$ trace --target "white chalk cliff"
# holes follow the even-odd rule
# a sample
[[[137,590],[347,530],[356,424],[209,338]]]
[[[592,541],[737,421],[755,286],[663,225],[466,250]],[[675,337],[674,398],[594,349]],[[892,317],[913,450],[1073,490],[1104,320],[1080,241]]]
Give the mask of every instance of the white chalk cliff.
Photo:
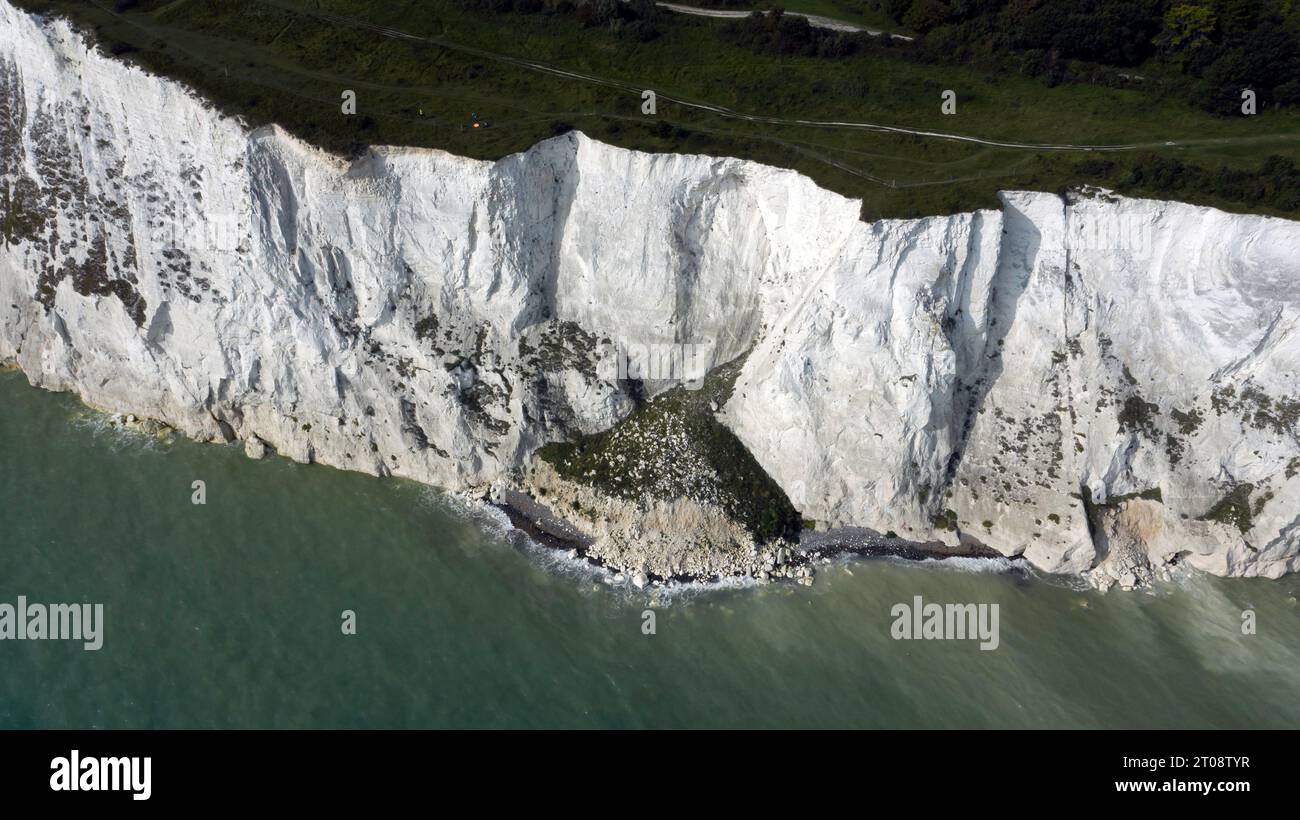
[[[161,420],[195,437],[258,438],[285,456],[465,490],[503,480],[545,441],[608,428],[633,408],[625,384],[601,379],[590,353],[602,339],[710,345],[714,364],[752,349],[722,417],[802,512],[821,526],[863,526],[917,540],[970,537],[1046,569],[1125,580],[1175,559],[1214,574],[1273,577],[1300,568],[1300,223],[1178,204],[1111,197],[1004,193],[1000,210],[908,221],[860,222],[858,205],[795,173],[735,159],[636,153],[567,134],[491,164],[424,149],[380,148],[349,164],[269,127],[251,131],[184,88],[91,50],[65,23],[34,18],[0,3],[0,360],[17,363],[36,386],[76,392],[94,405]]]

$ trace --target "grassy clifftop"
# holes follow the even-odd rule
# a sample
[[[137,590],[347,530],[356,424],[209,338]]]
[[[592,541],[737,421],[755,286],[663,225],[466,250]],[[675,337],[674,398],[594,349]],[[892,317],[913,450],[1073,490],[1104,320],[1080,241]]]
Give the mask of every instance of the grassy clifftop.
[[[492,3],[487,0],[88,0],[10,0],[26,10],[66,15],[93,36],[105,50],[192,85],[228,112],[243,115],[253,125],[276,122],[311,142],[346,154],[369,144],[429,145],[476,158],[498,158],[570,127],[628,148],[737,156],[802,171],[825,187],[862,200],[864,217],[915,216],[995,206],[998,189],[1058,190],[1079,183],[1102,184],[1127,192],[1291,216],[1300,212],[1300,114],[1269,109],[1252,118],[1211,116],[1164,87],[1157,76],[1135,81],[1103,70],[1089,82],[1048,83],[1015,71],[937,62],[908,44],[879,37],[806,42],[792,53],[782,53],[785,35],[763,33],[763,22],[737,23],[672,14],[643,1],[626,6],[549,0]],[[1138,147],[1114,153],[1040,150],[802,123],[797,120],[869,122],[1016,143],[1124,144]],[[643,88],[659,94],[655,116],[641,113]],[[950,88],[957,96],[956,114],[941,113],[942,93]],[[341,113],[343,91],[356,92],[356,114]],[[723,107],[728,113],[683,104]]]

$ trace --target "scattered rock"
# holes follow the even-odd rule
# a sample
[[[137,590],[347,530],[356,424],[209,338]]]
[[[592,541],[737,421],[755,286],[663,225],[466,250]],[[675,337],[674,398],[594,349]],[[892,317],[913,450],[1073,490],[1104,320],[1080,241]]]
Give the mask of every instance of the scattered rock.
[[[245,452],[248,457],[255,460],[262,460],[267,454],[267,448],[265,443],[257,435],[251,435],[245,442]]]

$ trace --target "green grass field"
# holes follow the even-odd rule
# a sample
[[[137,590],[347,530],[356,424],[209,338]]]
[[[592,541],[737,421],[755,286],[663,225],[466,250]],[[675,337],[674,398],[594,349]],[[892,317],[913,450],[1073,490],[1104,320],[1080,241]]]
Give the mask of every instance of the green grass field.
[[[1198,167],[1255,169],[1272,153],[1300,161],[1300,114],[1269,111],[1252,118],[1216,118],[1194,109],[1176,95],[1078,84],[1051,87],[1026,77],[870,53],[841,59],[769,57],[729,44],[718,32],[721,21],[664,13],[656,23],[663,35],[647,43],[634,42],[606,28],[583,28],[572,15],[473,13],[452,0],[176,0],[140,3],[119,14],[110,1],[15,0],[23,8],[64,13],[91,30],[105,48],[186,82],[253,125],[274,122],[332,151],[355,151],[367,143],[430,146],[477,158],[500,158],[572,126],[600,140],[630,148],[739,156],[804,172],[826,187],[863,200],[864,218],[944,213],[994,205],[998,189],[1058,190],[1080,182],[1102,182],[1132,194],[1158,193],[1123,181],[1137,151],[1105,155],[1115,164],[1094,180],[1078,164],[1099,154],[1001,148],[923,137],[774,122],[758,123],[678,105],[664,98],[706,103],[765,118],[863,121],[1016,142],[1090,144],[1139,143]],[[1268,208],[1192,191],[1181,197],[1236,210]],[[660,96],[657,117],[640,114],[640,89],[654,89]],[[850,0],[809,0],[793,7],[824,14]],[[522,60],[602,79],[593,83],[524,66]],[[343,116],[339,97],[345,88],[358,93],[358,115]],[[955,116],[940,113],[941,93],[949,88],[960,96]],[[356,22],[391,28],[424,40],[388,36]],[[488,127],[470,128],[473,115]]]

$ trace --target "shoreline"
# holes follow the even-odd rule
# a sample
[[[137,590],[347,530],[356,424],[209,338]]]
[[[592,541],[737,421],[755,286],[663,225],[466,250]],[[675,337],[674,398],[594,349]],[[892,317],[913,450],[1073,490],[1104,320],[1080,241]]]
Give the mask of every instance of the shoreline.
[[[596,539],[584,533],[519,487],[506,485],[480,494],[471,492],[466,495],[505,514],[512,528],[525,535],[537,545],[584,561],[587,565],[607,571],[616,583],[630,582],[635,588],[664,587],[676,584],[720,584],[730,579],[751,579],[762,585],[782,581],[813,585],[817,567],[842,557],[865,558],[896,558],[913,562],[955,558],[1004,559],[1017,566],[1027,563],[1023,556],[1007,556],[976,542],[954,547],[938,542],[916,542],[883,535],[867,528],[840,528],[818,532],[802,531],[797,544],[770,544],[759,547],[781,557],[764,572],[660,573],[649,571],[633,572],[615,565],[591,549]],[[175,433],[199,444],[205,440],[160,420],[116,411],[90,403],[78,390],[51,390],[43,385],[33,385],[16,361],[0,361],[0,373],[18,373],[24,376],[26,387],[53,393],[70,393],[86,408],[108,419],[110,424],[161,440]],[[425,484],[436,491],[453,492],[446,487]]]
[[[794,583],[812,579],[815,568],[841,558],[895,558],[911,562],[940,561],[957,558],[971,558],[985,561],[1006,560],[1015,568],[1028,565],[1022,555],[1008,556],[981,544],[968,542],[962,546],[953,547],[937,542],[916,542],[880,534],[866,528],[839,528],[822,532],[804,532],[794,548],[783,548],[787,555],[771,578],[761,578],[751,573],[717,573],[706,575],[679,573],[664,575],[647,571],[643,573],[644,581],[636,587],[682,584],[718,584],[730,579],[751,579],[763,584],[784,581]],[[512,527],[541,547],[563,553],[609,572],[620,581],[630,580],[634,575],[612,564],[590,549],[595,540],[584,534],[521,490],[511,489],[500,492],[500,497],[482,496],[480,501],[504,513]],[[804,567],[810,573],[806,576],[799,573]]]
[[[797,544],[784,546],[764,545],[781,553],[782,557],[770,573],[717,573],[708,574],[680,573],[662,574],[645,570],[643,586],[664,586],[672,584],[715,584],[731,579],[750,578],[764,584],[783,580],[796,583],[813,581],[816,566],[844,556],[863,558],[898,558],[909,561],[942,560],[952,558],[1005,559],[1015,564],[1025,563],[1023,556],[1007,556],[981,544],[969,543],[962,547],[952,547],[939,542],[915,542],[883,535],[867,528],[840,528],[820,532],[802,531]],[[597,539],[583,533],[519,487],[503,486],[494,491],[468,495],[504,513],[512,526],[540,546],[584,560],[588,564],[630,581],[636,574],[614,565],[590,549]],[[159,439],[176,433],[196,443],[204,443],[204,439],[160,420],[116,411],[90,403],[79,390],[52,390],[44,385],[34,385],[15,360],[0,361],[0,373],[18,373],[23,376],[27,387],[53,393],[71,393],[84,407],[127,429]],[[439,485],[425,484],[435,490],[452,491]]]

